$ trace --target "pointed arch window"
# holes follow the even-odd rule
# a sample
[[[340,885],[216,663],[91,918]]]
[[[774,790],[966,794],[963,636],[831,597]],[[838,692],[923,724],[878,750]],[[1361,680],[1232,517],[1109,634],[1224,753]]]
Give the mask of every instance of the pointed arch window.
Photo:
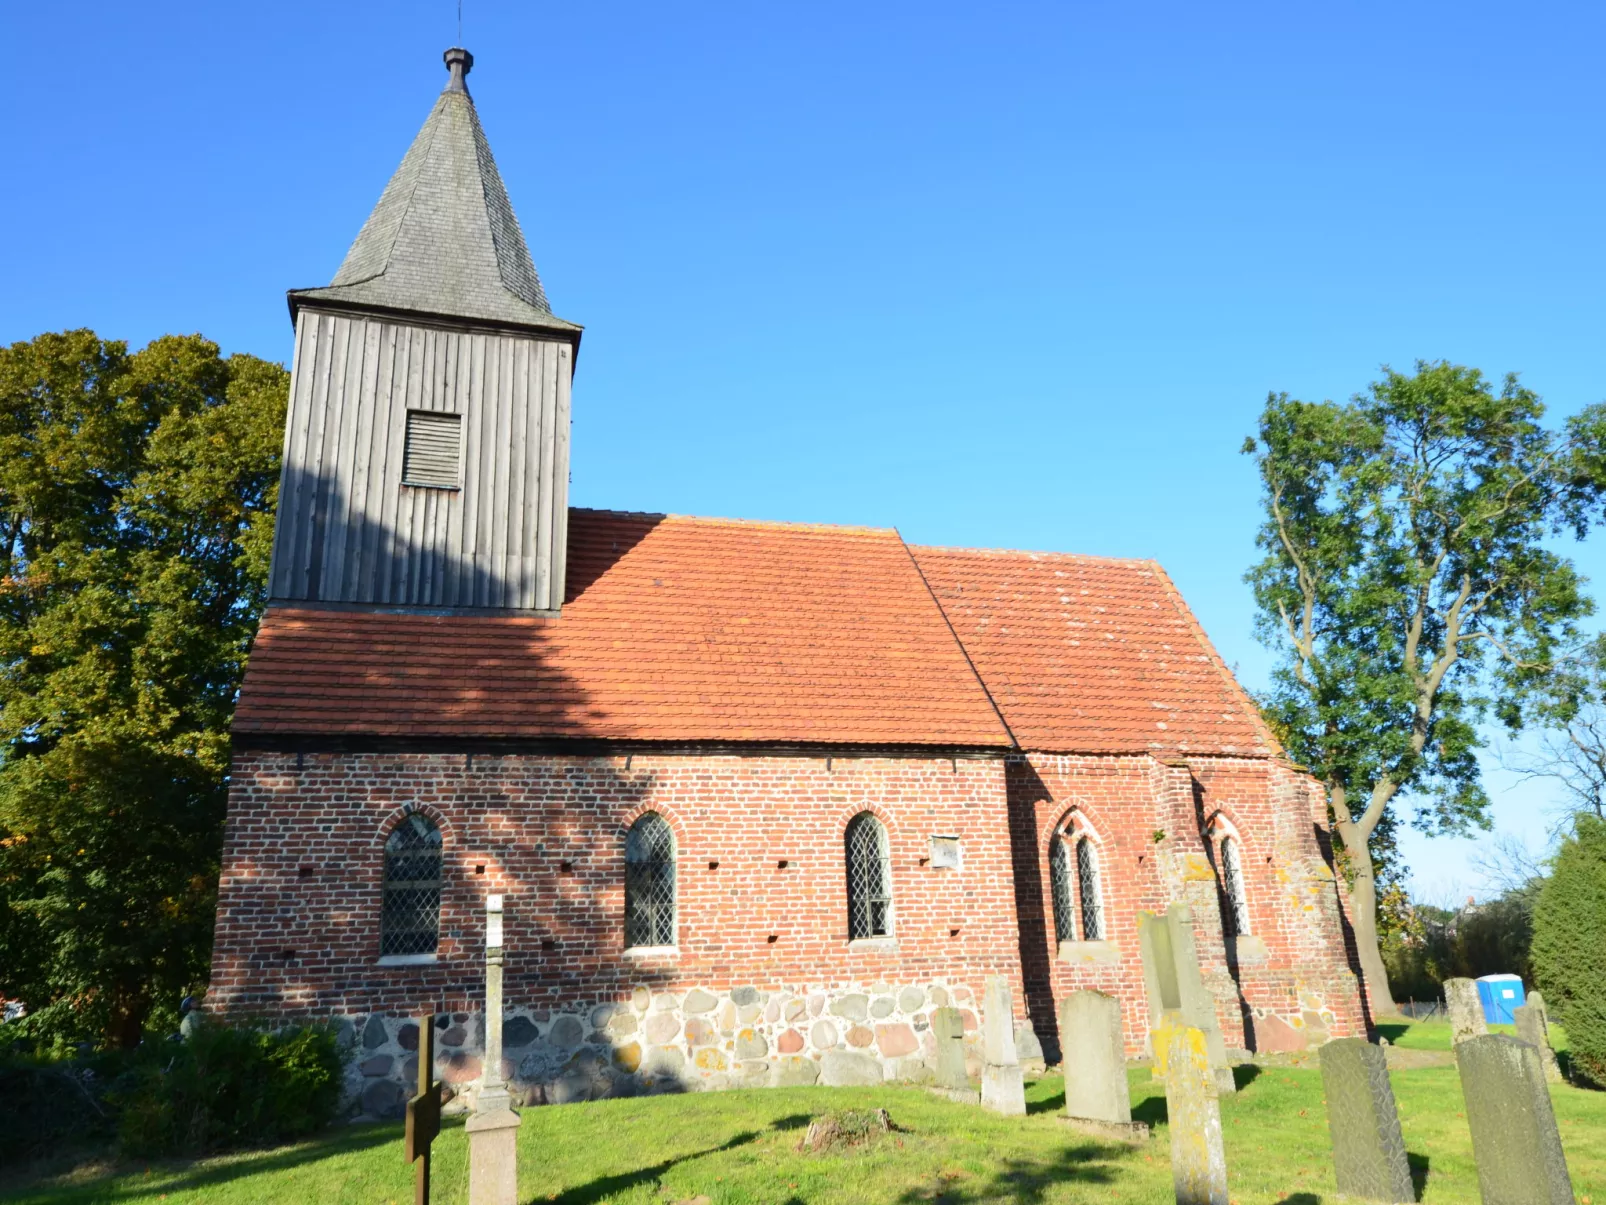
[[[380,941],[381,957],[412,957],[436,954],[439,940],[443,857],[441,830],[428,816],[415,812],[405,817],[388,835],[384,849],[384,873]]]
[[[854,817],[848,824],[845,835],[849,921],[850,940],[890,936],[892,920],[891,873],[890,846],[885,828],[873,814],[865,812]]]
[[[672,946],[676,944],[676,884],[674,835],[668,823],[660,814],[649,812],[636,819],[626,835],[626,892],[625,945],[629,947]]]
[[[1247,936],[1252,933],[1238,837],[1229,832],[1222,832],[1219,838],[1219,862],[1225,907],[1221,911],[1229,936]]]
[[[1102,895],[1096,844],[1081,817],[1074,813],[1063,822],[1050,839],[1050,879],[1056,936],[1058,942],[1105,940]]]

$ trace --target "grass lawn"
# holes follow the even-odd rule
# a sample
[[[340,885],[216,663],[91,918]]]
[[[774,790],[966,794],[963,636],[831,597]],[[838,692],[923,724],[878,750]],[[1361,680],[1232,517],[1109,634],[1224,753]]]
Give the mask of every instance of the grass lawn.
[[[1170,1202],[1171,1194],[1163,1093],[1143,1068],[1131,1070],[1134,1114],[1159,1126],[1148,1146],[1134,1149],[1095,1142],[1068,1130],[1054,1118],[1063,1096],[1056,1076],[1028,1085],[1029,1117],[1004,1119],[909,1088],[762,1090],[614,1101],[526,1110],[520,1134],[521,1199],[578,1205],[603,1202],[792,1205],[861,1202],[928,1203]],[[180,1205],[243,1205],[247,1202],[382,1203],[412,1201],[411,1172],[402,1162],[400,1125],[348,1127],[314,1143],[200,1162],[111,1171],[91,1169],[0,1194],[0,1202],[70,1203],[165,1200]],[[1284,1200],[1293,1205],[1336,1202],[1319,1071],[1314,1065],[1240,1067],[1240,1093],[1221,1104],[1233,1201],[1243,1205]],[[1393,1080],[1409,1151],[1424,1203],[1478,1202],[1476,1179],[1455,1068],[1446,1066],[1395,1071]],[[1606,1094],[1559,1085],[1552,1092],[1579,1202],[1606,1205]],[[794,1151],[807,1120],[830,1108],[885,1106],[901,1131],[858,1153],[814,1155]],[[436,1143],[435,1202],[466,1201],[466,1135],[453,1124]],[[1419,1025],[1399,1036],[1419,1049],[1437,1049],[1437,1026]]]

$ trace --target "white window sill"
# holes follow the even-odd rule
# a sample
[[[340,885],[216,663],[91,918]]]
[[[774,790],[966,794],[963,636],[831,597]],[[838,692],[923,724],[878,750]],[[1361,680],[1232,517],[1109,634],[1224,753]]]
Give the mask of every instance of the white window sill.
[[[1121,953],[1120,948],[1108,941],[1103,939],[1091,941],[1061,941],[1058,946],[1058,957],[1060,961],[1075,964],[1119,964]]]
[[[637,947],[625,947],[624,952],[625,957],[646,959],[657,958],[663,958],[667,959],[678,958],[680,953],[678,946],[639,946]]]
[[[431,965],[437,963],[439,956],[435,953],[419,953],[421,954],[383,955],[379,957],[377,965],[391,967]]]
[[[879,951],[894,952],[898,950],[898,943],[895,937],[889,935],[849,940],[849,950]]]

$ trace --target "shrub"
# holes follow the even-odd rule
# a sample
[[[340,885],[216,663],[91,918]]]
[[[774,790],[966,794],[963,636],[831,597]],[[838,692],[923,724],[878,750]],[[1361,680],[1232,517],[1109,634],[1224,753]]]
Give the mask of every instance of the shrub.
[[[339,1106],[345,1055],[331,1026],[293,1027],[271,1031],[250,1027],[230,1028],[215,1024],[202,1027],[189,1041],[156,1046],[114,1093],[120,1110],[118,1133],[123,1152],[133,1156],[192,1155],[229,1148],[294,1140],[314,1132],[332,1120]]]
[[[1555,1018],[1566,1028],[1571,1050],[1571,1067],[1576,1076],[1606,1088],[1606,820],[1585,813],[1576,820],[1573,834],[1562,844],[1535,911],[1531,954],[1536,979]]]

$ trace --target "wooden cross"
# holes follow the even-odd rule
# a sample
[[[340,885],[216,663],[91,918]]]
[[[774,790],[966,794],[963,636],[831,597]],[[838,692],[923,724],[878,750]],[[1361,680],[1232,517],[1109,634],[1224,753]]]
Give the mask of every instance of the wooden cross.
[[[405,1153],[408,1163],[417,1162],[415,1177],[415,1205],[429,1205],[431,1144],[440,1131],[442,1082],[433,1079],[435,1014],[424,1014],[419,1024],[418,1063],[418,1094],[408,1101],[406,1108]]]

